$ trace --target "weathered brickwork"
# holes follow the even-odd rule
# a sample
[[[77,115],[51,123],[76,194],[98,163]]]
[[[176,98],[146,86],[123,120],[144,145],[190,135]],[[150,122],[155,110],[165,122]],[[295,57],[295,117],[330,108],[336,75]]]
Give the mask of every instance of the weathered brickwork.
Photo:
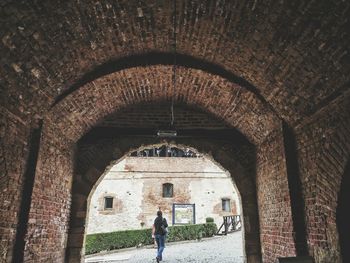
[[[29,131],[26,123],[1,107],[0,110],[0,201],[0,260],[7,262],[12,258],[13,247],[14,245],[20,205],[21,201],[21,192],[23,181],[23,176],[26,166],[26,162],[28,155],[28,143]]]
[[[74,148],[68,146],[62,139],[58,145],[45,128],[44,130],[37,164],[35,181],[33,189],[32,200],[29,216],[24,259],[25,262],[60,262],[64,257],[67,238],[69,215],[71,199],[71,190],[73,167],[73,152]]]
[[[340,262],[338,234],[335,220],[338,192],[344,167],[349,160],[349,87],[350,73],[349,44],[350,38],[349,1],[193,1],[124,0],[118,1],[0,1],[0,184],[0,226],[1,256],[11,260],[20,208],[23,179],[29,166],[33,166],[28,160],[31,130],[43,119],[38,165],[36,171],[26,241],[25,262],[63,262],[67,238],[70,251],[78,258],[82,247],[87,196],[93,184],[110,163],[131,149],[139,147],[148,140],[120,140],[99,150],[103,155],[89,157],[93,164],[85,160],[84,172],[75,170],[79,157],[74,154],[79,140],[90,130],[115,113],[125,112],[138,105],[169,103],[172,99],[180,105],[200,109],[218,119],[218,126],[222,123],[241,132],[256,148],[257,158],[250,158],[256,151],[246,151],[242,144],[234,154],[204,143],[193,143],[199,151],[209,152],[228,170],[241,170],[238,174],[250,174],[235,179],[241,193],[245,227],[245,245],[248,262],[260,262],[260,251],[264,263],[276,262],[277,257],[295,254],[288,182],[280,124],[282,120],[290,126],[296,135],[298,161],[304,200],[308,250],[317,263]],[[174,92],[172,83],[173,45],[173,21],[174,3],[176,3],[177,84]],[[209,129],[209,122],[195,126]],[[68,236],[68,220],[72,211],[72,219]],[[116,126],[127,123],[118,118]],[[141,114],[140,118],[147,119],[147,114]],[[242,157],[248,152],[249,159]]]
[[[62,131],[67,138],[76,141],[86,132],[105,117],[129,105],[140,103],[163,101],[169,101],[173,95],[172,84],[172,66],[150,66],[139,68],[133,68],[121,71],[105,76],[87,84],[67,97],[64,101],[56,105],[50,113],[49,119],[55,129]],[[277,127],[278,123],[277,115],[262,102],[252,93],[245,89],[218,76],[212,75],[200,70],[184,68],[178,68],[179,84],[175,92],[175,102],[183,103],[196,106],[203,109],[237,129],[247,136],[252,142],[259,143],[269,132]]]
[[[177,1],[177,52],[185,54],[217,64],[252,83],[280,114],[288,120],[295,120],[313,112],[336,91],[346,88],[345,84],[349,81],[349,54],[348,49],[349,33],[348,9],[350,4],[346,1],[301,1],[297,2],[281,1]],[[1,29],[2,63],[1,69],[2,75],[1,86],[6,87],[4,104],[15,112],[18,104],[25,108],[32,104],[32,110],[22,112],[25,116],[34,112],[43,114],[53,100],[86,73],[94,70],[96,66],[130,55],[155,51],[172,52],[173,8],[173,1],[114,1],[102,0],[100,1],[71,2],[48,1],[44,3],[20,2],[3,2],[1,8],[2,25]]]
[[[340,185],[346,164],[349,160],[350,150],[350,143],[348,138],[350,133],[350,114],[349,114],[350,102],[349,95],[331,106],[326,110],[319,113],[296,129],[300,164],[301,178],[303,182],[306,207],[307,238],[310,252],[315,258],[316,262],[328,263],[335,262],[340,262],[340,250],[338,240],[338,232],[336,224],[336,217],[337,201]]]
[[[275,262],[278,257],[296,256],[293,235],[293,230],[290,199],[285,158],[285,153],[283,145],[283,137],[281,128],[269,135],[266,141],[261,144],[257,151],[257,170],[256,174],[257,180],[257,191],[259,211],[260,227],[260,231],[262,247],[263,262]]]
[[[105,119],[96,126],[100,127],[130,128],[163,128],[168,127],[171,120],[171,103],[166,103],[162,104],[156,103],[158,104],[149,104],[133,106],[120,110],[117,114],[113,114]],[[222,129],[229,128],[227,124],[219,121],[213,116],[209,114],[184,105],[174,105],[174,126],[178,129],[199,129],[205,127],[211,129]]]

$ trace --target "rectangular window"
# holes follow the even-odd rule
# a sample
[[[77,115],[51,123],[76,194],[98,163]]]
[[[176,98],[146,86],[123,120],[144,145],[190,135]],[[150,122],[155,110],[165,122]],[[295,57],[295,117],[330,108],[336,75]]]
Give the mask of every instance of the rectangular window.
[[[105,197],[104,200],[104,209],[112,209],[113,207],[113,197]]]
[[[163,183],[163,197],[165,197],[169,198],[173,197],[173,184],[169,183],[165,183],[164,185]]]
[[[230,199],[222,199],[222,210],[226,212],[230,212],[231,208],[230,207]]]

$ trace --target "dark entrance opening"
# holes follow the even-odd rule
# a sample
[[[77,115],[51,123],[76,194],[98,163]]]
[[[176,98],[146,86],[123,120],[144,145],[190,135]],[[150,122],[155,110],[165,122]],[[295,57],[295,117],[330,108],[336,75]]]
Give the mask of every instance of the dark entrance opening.
[[[350,215],[347,210],[349,209],[350,191],[349,192],[350,186],[350,163],[349,160],[346,166],[341,185],[338,197],[338,204],[337,208],[336,219],[339,235],[339,239],[341,251],[342,259],[343,262],[350,262],[350,223],[349,225],[350,219]]]

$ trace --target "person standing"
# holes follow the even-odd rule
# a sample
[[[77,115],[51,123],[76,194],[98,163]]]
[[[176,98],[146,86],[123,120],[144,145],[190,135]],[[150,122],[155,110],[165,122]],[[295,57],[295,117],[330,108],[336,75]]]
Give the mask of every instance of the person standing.
[[[160,211],[157,211],[157,217],[155,218],[152,230],[152,237],[155,238],[157,245],[157,253],[156,260],[157,262],[162,261],[162,254],[164,250],[165,246],[165,239],[167,231],[166,228],[167,230],[168,225],[166,219],[162,217],[162,211],[158,210]]]

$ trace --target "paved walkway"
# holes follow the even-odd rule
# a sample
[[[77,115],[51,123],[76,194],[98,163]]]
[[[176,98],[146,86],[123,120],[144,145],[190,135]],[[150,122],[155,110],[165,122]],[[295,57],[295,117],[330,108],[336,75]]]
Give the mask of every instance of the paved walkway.
[[[244,261],[242,245],[242,231],[237,231],[239,232],[232,233],[226,236],[218,236],[198,242],[198,241],[179,243],[166,243],[166,247],[163,253],[163,263],[209,263],[213,262],[228,263],[243,263]],[[85,262],[88,263],[104,262],[117,263],[150,263],[155,262],[156,249],[152,248],[140,248],[131,250],[118,252],[102,256],[95,256],[86,258]]]

